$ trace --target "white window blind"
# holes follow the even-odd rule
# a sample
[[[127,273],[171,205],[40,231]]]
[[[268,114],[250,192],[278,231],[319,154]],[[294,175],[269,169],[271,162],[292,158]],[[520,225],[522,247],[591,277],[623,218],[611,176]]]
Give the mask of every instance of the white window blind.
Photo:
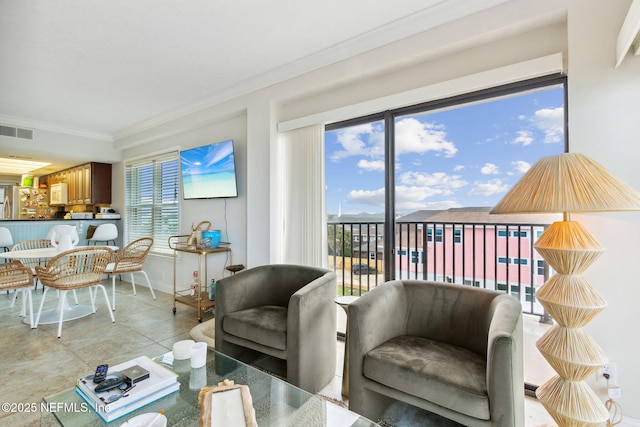
[[[290,131],[282,135],[284,155],[284,167],[282,172],[284,216],[283,221],[283,250],[283,262],[315,266],[326,266],[328,254],[326,214],[324,186],[324,126],[319,124]]]
[[[129,163],[126,167],[125,187],[126,191],[125,199],[126,203],[126,236],[128,242],[144,237],[152,237],[154,241],[151,253],[172,254],[168,242],[169,237],[179,234],[179,187],[178,152],[172,152]]]

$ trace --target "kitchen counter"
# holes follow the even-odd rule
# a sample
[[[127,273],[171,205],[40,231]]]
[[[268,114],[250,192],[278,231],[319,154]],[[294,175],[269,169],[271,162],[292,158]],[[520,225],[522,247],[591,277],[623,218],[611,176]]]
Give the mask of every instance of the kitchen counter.
[[[7,227],[11,232],[14,244],[22,240],[41,239],[45,239],[50,228],[56,225],[62,224],[75,226],[78,232],[80,239],[78,245],[87,245],[88,242],[86,238],[87,230],[90,225],[96,226],[106,223],[113,223],[117,226],[119,236],[123,235],[122,225],[120,219],[97,219],[35,219],[26,220],[22,219],[14,220],[0,220],[0,227]],[[116,242],[116,246],[122,247],[122,239],[120,236]]]

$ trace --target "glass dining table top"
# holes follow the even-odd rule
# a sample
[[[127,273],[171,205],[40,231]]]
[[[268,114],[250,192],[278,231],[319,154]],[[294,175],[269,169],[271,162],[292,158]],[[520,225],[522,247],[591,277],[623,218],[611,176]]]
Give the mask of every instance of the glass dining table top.
[[[59,410],[42,413],[41,424],[45,426],[54,425],[86,427],[97,426],[120,426],[133,417],[144,413],[164,411],[168,426],[198,427],[199,423],[198,395],[201,387],[216,385],[226,379],[249,386],[258,427],[307,426],[345,426],[361,427],[376,426],[377,424],[327,400],[318,395],[311,394],[269,374],[213,350],[208,350],[207,362],[204,367],[196,369],[190,368],[190,360],[174,360],[172,351],[152,359],[156,362],[176,372],[180,383],[180,392],[171,394],[108,424],[101,420],[95,412],[84,409],[83,400],[72,387],[42,399],[45,405]]]

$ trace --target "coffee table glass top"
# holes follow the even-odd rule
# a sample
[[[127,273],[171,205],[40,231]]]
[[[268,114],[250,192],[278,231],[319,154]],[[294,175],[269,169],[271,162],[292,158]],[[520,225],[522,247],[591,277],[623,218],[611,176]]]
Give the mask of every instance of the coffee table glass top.
[[[176,393],[169,395],[108,424],[110,426],[119,426],[132,417],[143,413],[163,411],[168,420],[167,426],[199,426],[198,394],[201,387],[215,385],[227,378],[238,384],[245,384],[249,386],[258,426],[262,427],[277,426],[352,426],[359,427],[376,426],[377,424],[326,400],[317,395],[313,395],[264,372],[215,351],[208,351],[206,366],[198,369],[191,369],[189,360],[174,360],[172,351],[153,359],[179,374],[180,390]],[[87,410],[83,400],[72,387],[61,392],[44,398],[43,403],[57,410],[42,413],[42,425],[56,425],[85,427],[106,425],[92,409]]]

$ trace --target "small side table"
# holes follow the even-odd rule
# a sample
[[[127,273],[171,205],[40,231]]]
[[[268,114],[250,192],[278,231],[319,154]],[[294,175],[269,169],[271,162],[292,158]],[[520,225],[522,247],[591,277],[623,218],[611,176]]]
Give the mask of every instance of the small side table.
[[[342,394],[344,397],[348,397],[349,389],[349,367],[348,324],[348,305],[352,303],[357,300],[360,296],[339,296],[334,299],[335,303],[344,309],[347,315],[347,319],[345,335],[345,347],[343,368],[342,387]]]

